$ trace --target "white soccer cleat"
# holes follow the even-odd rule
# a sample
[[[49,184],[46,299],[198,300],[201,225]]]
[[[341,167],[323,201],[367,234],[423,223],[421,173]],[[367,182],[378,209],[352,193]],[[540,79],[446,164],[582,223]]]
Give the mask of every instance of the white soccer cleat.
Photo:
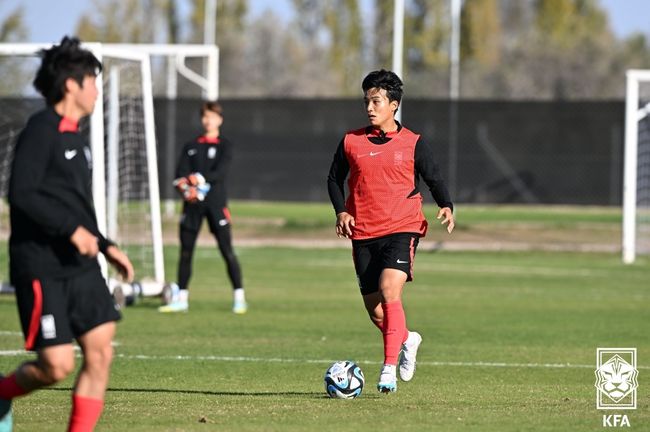
[[[245,314],[247,311],[248,307],[246,301],[236,300],[233,303],[233,307],[232,309],[233,313],[238,314]]]
[[[9,400],[0,399],[0,432],[12,432],[13,423],[11,405],[11,401]]]
[[[401,381],[410,381],[413,377],[415,372],[417,352],[422,340],[422,338],[420,334],[416,332],[409,332],[408,338],[403,345],[399,362],[399,370]]]
[[[167,305],[161,306],[158,309],[159,312],[164,313],[188,312],[189,308],[188,302],[177,301],[171,303]]]
[[[382,393],[386,393],[395,392],[397,388],[396,366],[384,364],[382,368],[377,386],[378,391]]]
[[[161,294],[162,294],[163,303],[167,305],[168,304],[179,301],[180,291],[179,286],[175,283],[171,283],[164,286]]]

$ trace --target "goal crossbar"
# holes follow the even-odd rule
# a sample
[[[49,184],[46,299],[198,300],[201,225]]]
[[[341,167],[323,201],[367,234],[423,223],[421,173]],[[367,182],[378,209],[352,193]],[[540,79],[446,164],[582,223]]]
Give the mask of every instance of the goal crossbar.
[[[142,108],[144,119],[144,139],[147,157],[146,163],[149,176],[148,189],[150,202],[151,240],[153,248],[154,272],[153,278],[156,282],[165,283],[162,239],[162,231],[156,146],[151,65],[151,54],[147,51],[152,51],[156,54],[181,55],[182,49],[186,50],[185,55],[199,55],[216,57],[216,47],[187,46],[153,50],[151,46],[141,46],[130,44],[105,44],[92,42],[83,44],[83,47],[91,51],[101,62],[105,58],[133,61],[140,65],[140,75],[142,79]],[[104,144],[104,107],[102,102],[96,104],[90,119],[90,145],[93,158],[92,184],[95,210],[99,229],[103,232],[107,232],[106,180]],[[0,44],[0,56],[33,57],[41,50],[53,46],[48,43],[19,43],[15,44]],[[104,99],[104,90],[102,85],[98,85],[98,102]],[[100,258],[102,269],[106,275],[106,262]],[[98,82],[103,82],[102,73],[98,77]],[[210,91],[213,84],[206,84],[206,88]]]

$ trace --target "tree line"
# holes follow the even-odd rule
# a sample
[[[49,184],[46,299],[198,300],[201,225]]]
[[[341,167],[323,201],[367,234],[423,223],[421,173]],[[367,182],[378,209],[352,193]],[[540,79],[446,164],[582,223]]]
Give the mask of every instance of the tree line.
[[[625,93],[625,70],[631,68],[650,68],[650,34],[637,33],[621,39],[614,34],[606,12],[598,0],[464,0],[461,17],[460,96],[466,99],[574,100],[579,99],[622,99]],[[391,67],[394,0],[290,0],[291,17],[281,16],[270,10],[252,16],[250,0],[218,0],[216,38],[220,51],[220,94],[224,97],[353,97],[360,95],[360,79],[370,70]],[[77,23],[76,34],[85,41],[143,43],[201,43],[203,39],[205,0],[92,0]],[[450,0],[406,0],[404,66],[405,91],[412,97],[447,98],[449,93]],[[20,7],[0,24],[1,41],[21,40],[28,31],[24,23],[22,11]],[[164,80],[164,72],[160,70],[158,80]]]

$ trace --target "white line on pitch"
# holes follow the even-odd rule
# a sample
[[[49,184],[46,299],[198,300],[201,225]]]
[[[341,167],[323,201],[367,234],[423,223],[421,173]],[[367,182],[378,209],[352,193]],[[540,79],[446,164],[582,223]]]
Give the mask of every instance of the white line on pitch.
[[[129,360],[191,361],[239,362],[266,363],[296,363],[319,364],[329,364],[337,361],[332,359],[311,359],[250,357],[240,356],[191,356],[177,355],[165,356],[116,354],[114,358]],[[541,368],[564,369],[594,369],[594,365],[562,363],[518,363],[496,362],[455,362],[433,361],[419,361],[417,365],[424,366],[445,366],[468,367],[513,368]],[[30,354],[23,350],[5,350],[0,352],[0,357],[21,356]],[[383,362],[363,360],[356,363],[371,365],[379,365]],[[650,366],[640,365],[636,369],[650,369]]]

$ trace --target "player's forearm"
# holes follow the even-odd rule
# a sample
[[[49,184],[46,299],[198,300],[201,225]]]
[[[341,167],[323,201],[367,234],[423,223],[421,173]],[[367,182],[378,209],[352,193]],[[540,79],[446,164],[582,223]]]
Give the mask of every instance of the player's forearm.
[[[344,189],[342,184],[340,184],[333,180],[328,178],[327,184],[329,197],[336,214],[346,211],[345,202]]]
[[[415,157],[415,168],[429,189],[432,197],[440,208],[448,207],[453,210],[453,204],[445,182],[441,174],[438,165],[435,163],[432,148],[422,141],[418,141],[416,145],[414,157]]]
[[[205,176],[206,181],[212,184],[221,183],[225,182],[227,177],[230,166],[230,160],[225,160],[219,162],[214,169],[209,171],[206,173],[201,173]]]
[[[349,172],[349,164],[344,151],[344,143],[343,139],[339,144],[333,158],[328,175],[327,183],[328,193],[336,214],[340,213],[347,210],[345,206],[345,180]]]
[[[440,180],[430,185],[428,184],[430,192],[438,207],[443,208],[448,207],[453,211],[454,206],[445,183],[440,178]]]
[[[63,205],[49,197],[37,192],[27,192],[18,190],[10,191],[9,198],[10,206],[18,210],[34,222],[47,234],[56,237],[69,237],[74,231],[79,224],[76,218],[72,217]]]
[[[187,156],[187,151],[184,149],[182,154],[177,164],[175,173],[175,177],[178,178],[185,177],[191,174],[191,167],[189,162],[189,158]]]

